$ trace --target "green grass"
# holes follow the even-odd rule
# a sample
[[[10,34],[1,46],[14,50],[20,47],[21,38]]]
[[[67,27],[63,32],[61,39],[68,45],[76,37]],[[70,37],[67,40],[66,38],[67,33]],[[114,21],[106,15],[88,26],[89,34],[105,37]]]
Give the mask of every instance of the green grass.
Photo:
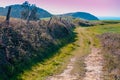
[[[98,34],[102,34],[107,32],[114,33],[120,33],[120,24],[106,24],[104,25],[99,25],[89,28],[89,31],[90,29],[93,33],[94,32]]]
[[[49,17],[45,18],[39,18],[42,20],[46,20],[47,21],[51,18]]]

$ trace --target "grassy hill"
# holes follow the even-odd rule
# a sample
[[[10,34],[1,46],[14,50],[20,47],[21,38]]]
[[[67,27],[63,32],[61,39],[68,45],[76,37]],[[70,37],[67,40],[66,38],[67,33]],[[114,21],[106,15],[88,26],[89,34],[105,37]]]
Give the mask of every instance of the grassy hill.
[[[75,18],[79,18],[87,20],[99,20],[97,17],[89,13],[85,12],[72,12],[74,13],[69,13],[61,15],[62,16],[71,16]]]

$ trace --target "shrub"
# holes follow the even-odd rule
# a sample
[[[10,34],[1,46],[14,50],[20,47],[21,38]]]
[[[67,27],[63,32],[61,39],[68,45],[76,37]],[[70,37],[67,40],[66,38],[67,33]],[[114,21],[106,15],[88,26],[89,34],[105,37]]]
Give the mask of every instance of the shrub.
[[[120,78],[120,34],[114,33],[106,33],[100,36],[103,49],[103,51],[102,51],[104,54],[105,61],[104,70],[106,71],[105,74],[105,80],[119,80]]]
[[[1,78],[4,80],[7,80],[17,76],[18,74],[23,72],[23,70],[28,69],[33,65],[37,63],[38,62],[42,61],[47,58],[53,55],[56,50],[58,50],[61,45],[65,45],[67,43],[71,41],[72,40],[67,40],[67,37],[73,37],[71,36],[72,32],[72,27],[73,27],[72,23],[69,23],[66,21],[65,20],[59,21],[59,19],[54,19],[49,23],[51,24],[47,25],[48,21],[41,21],[43,20],[36,22],[32,21],[28,24],[25,23],[25,21],[13,20],[13,22],[11,22],[9,27],[5,27],[6,24],[1,22],[0,29],[0,72],[2,72],[1,76],[0,77]],[[63,40],[65,41],[63,44]],[[14,79],[16,80],[16,78]]]

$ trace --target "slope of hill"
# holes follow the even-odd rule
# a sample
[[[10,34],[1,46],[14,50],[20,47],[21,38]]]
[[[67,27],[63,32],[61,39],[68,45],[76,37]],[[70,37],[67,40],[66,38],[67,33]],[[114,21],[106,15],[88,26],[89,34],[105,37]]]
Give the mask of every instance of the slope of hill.
[[[62,16],[71,16],[76,18],[80,18],[88,20],[99,20],[97,17],[89,13],[83,12],[77,12],[73,13],[69,13],[61,15]]]
[[[23,11],[23,9],[20,4],[15,4],[17,5],[12,5],[11,17],[18,18],[20,18],[21,14],[20,16],[22,9]],[[37,7],[38,11],[37,13],[39,16],[39,18],[51,17],[53,15],[51,14],[45,10]],[[8,10],[8,6],[4,7],[6,8],[0,7],[0,15],[2,16],[6,16]]]

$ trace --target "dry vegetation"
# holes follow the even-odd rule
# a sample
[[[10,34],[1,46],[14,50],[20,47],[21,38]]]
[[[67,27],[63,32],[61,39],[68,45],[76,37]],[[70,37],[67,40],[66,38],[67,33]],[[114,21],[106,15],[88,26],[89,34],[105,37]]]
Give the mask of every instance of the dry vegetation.
[[[94,26],[100,23],[96,22],[90,21],[79,19],[76,18],[73,22],[74,22],[74,24],[78,25],[76,26],[88,27]]]
[[[104,54],[105,59],[105,63],[104,68],[105,72],[104,76],[105,74],[104,78],[105,76],[105,80],[120,80],[120,34],[114,33],[106,33],[100,36],[103,49],[103,51],[102,51]]]
[[[57,18],[53,18],[49,21],[47,21],[41,20],[36,22],[32,21],[28,24],[26,24],[26,21],[14,19],[11,19],[10,24],[8,27],[4,22],[4,17],[1,17],[0,20],[0,58],[0,71],[1,75],[0,76],[0,80],[9,80],[19,74],[17,73],[21,73],[24,71],[22,70],[28,69],[33,65],[40,61],[42,61],[47,58],[53,55],[55,51],[59,49],[62,46],[74,40],[73,39],[72,29],[74,28],[74,25],[71,23],[65,20],[60,20]],[[15,80],[17,79],[15,78],[14,78]]]

